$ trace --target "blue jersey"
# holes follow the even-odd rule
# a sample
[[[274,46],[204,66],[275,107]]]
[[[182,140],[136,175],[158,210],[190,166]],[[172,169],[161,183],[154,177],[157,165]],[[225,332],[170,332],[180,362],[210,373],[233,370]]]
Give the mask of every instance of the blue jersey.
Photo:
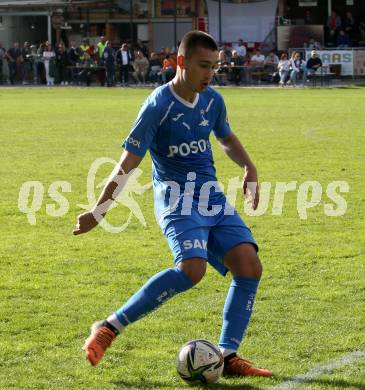
[[[212,131],[217,138],[223,138],[229,135],[231,131],[227,119],[225,104],[220,94],[210,87],[205,91],[197,95],[193,103],[187,102],[176,94],[170,82],[154,90],[144,103],[130,132],[123,145],[125,149],[143,158],[149,148],[153,164],[153,179],[155,198],[155,207],[156,215],[159,220],[170,213],[172,209],[181,211],[184,194],[186,205],[190,203],[186,199],[190,196],[192,208],[197,207],[199,201],[200,191],[205,182],[217,182],[211,146],[209,138]],[[208,204],[221,204],[225,203],[225,198],[218,188],[211,188]],[[171,201],[172,191],[176,201]],[[178,184],[179,189],[175,189]]]

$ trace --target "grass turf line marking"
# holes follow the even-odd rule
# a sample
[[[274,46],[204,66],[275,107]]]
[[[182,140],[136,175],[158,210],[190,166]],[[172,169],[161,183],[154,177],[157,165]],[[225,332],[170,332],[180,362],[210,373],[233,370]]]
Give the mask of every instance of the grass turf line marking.
[[[305,137],[317,140],[325,140],[329,138],[318,136],[316,133],[321,130],[317,128],[315,129],[311,129],[304,132],[303,133],[303,134]]]
[[[270,390],[289,390],[298,385],[303,384],[317,378],[323,374],[332,372],[332,371],[341,367],[352,363],[358,360],[365,358],[365,351],[355,351],[351,353],[340,358],[341,359],[334,360],[323,366],[319,366],[307,372],[307,373],[296,376],[276,386],[270,388]]]

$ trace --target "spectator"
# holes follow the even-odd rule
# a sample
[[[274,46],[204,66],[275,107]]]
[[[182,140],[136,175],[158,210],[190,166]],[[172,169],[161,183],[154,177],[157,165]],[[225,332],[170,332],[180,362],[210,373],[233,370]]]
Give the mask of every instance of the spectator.
[[[67,52],[66,51],[63,43],[61,43],[56,47],[55,54],[56,54],[55,58],[56,70],[56,78],[57,82],[61,85],[68,85],[68,76],[67,72],[68,60]]]
[[[97,65],[88,52],[89,51],[84,51],[83,55],[83,59],[80,64],[80,67],[78,75],[78,81],[85,82],[87,86],[90,86],[92,80],[92,76],[94,69]]]
[[[68,52],[68,62],[70,67],[71,73],[71,78],[74,85],[78,85],[78,70],[77,68],[79,64],[80,58],[80,51],[78,47],[77,48],[76,43],[75,41],[71,41],[71,47]]]
[[[304,17],[304,24],[308,25],[315,24],[313,20],[313,18],[310,10],[308,8],[305,12]]]
[[[264,68],[265,56],[262,54],[260,49],[256,49],[255,53],[251,58],[250,75],[251,79],[256,79],[259,83],[261,80],[262,76],[264,76],[264,72],[263,74]]]
[[[263,70],[265,60],[265,56],[262,54],[260,49],[256,49],[255,54],[252,56],[251,61],[251,66],[252,70]]]
[[[278,64],[277,69],[279,73],[280,78],[279,85],[284,86],[288,77],[290,69],[290,60],[289,62],[287,53],[282,53],[280,60]]]
[[[105,74],[107,85],[107,87],[111,87],[114,85],[115,79],[115,70],[114,55],[113,50],[111,46],[111,41],[106,41],[106,46],[103,52],[103,60],[105,68]]]
[[[162,73],[161,73],[163,84],[164,84],[169,81],[175,76],[177,67],[176,63],[172,57],[171,57],[168,53],[163,61]]]
[[[218,54],[218,64],[221,65],[229,65],[229,63],[226,52],[224,50],[220,50]]]
[[[244,59],[237,54],[239,53],[235,50],[232,51],[231,66],[231,72],[232,80],[235,84],[237,86],[239,85],[242,79],[243,67],[244,63]]]
[[[226,43],[223,46],[222,50],[224,51],[227,61],[230,62],[232,56],[232,52]]]
[[[155,83],[156,86],[162,82],[161,78],[162,64],[160,59],[157,54],[158,53],[153,52],[151,53],[150,62],[150,72],[149,77],[151,82]]]
[[[38,63],[37,74],[38,78],[37,81],[41,83],[46,82],[45,77],[45,69],[43,59],[43,52],[45,51],[46,47],[46,43],[42,42],[41,42],[37,50],[37,55]]]
[[[19,43],[18,42],[14,42],[13,47],[8,50],[6,54],[7,60],[8,60],[9,76],[10,83],[13,85],[15,83],[16,77],[18,72],[17,71],[20,65],[22,60],[21,51],[19,47]]]
[[[142,51],[138,50],[136,53],[135,58],[133,63],[133,67],[134,71],[133,75],[135,79],[138,84],[142,83],[145,84],[147,75],[148,75],[149,69],[149,62],[147,58],[144,55]]]
[[[242,60],[243,60],[246,55],[247,51],[247,50],[242,39],[240,39],[239,38],[238,43],[234,48],[234,49],[238,54],[239,58],[240,56]]]
[[[120,79],[121,85],[128,85],[129,79],[129,71],[131,60],[131,55],[127,44],[123,43],[121,47],[117,52],[116,57],[116,62],[119,67],[120,75]]]
[[[228,73],[229,71],[229,62],[227,58],[226,53],[224,50],[220,50],[218,56],[218,67],[216,71],[216,75],[215,78],[219,85],[226,85]]]
[[[49,42],[43,53],[43,57],[46,74],[46,79],[48,87],[49,86],[53,86],[54,84],[55,68],[55,53],[52,48],[52,46]]]
[[[31,59],[31,53],[30,46],[29,42],[25,41],[23,45],[22,54],[22,64],[21,68],[22,72],[22,81],[23,85],[27,84],[30,78],[30,73],[32,68]]]
[[[30,45],[30,58],[32,70],[33,79],[33,83],[36,84],[37,84],[39,76],[39,63],[42,63],[42,59],[43,55],[40,58],[37,52],[37,46],[33,44],[34,45]]]
[[[103,53],[106,46],[106,40],[104,36],[102,36],[101,35],[100,40],[97,45],[97,56],[99,61],[103,59]]]
[[[318,42],[314,40],[316,39],[311,38],[308,45],[308,50],[321,50],[321,44]]]
[[[73,66],[75,66],[79,63],[80,59],[80,49],[76,46],[76,42],[75,41],[71,41],[71,46],[69,50],[68,55],[70,63]]]
[[[356,31],[355,30],[355,21],[351,12],[347,10],[346,14],[345,18],[344,18],[342,26],[346,36],[347,33],[349,40],[350,41],[348,46],[352,46],[351,45],[355,40]]]
[[[98,72],[98,78],[101,86],[104,86],[105,82],[105,68],[103,68],[104,64],[103,55],[104,50],[106,46],[106,40],[104,36],[101,36],[96,48],[97,52],[97,55],[98,63],[100,66]]]
[[[359,46],[365,46],[365,19],[364,19],[360,21],[359,26],[359,31],[360,35]]]
[[[252,54],[249,52],[247,52],[245,57],[244,60],[244,66],[245,80],[247,85],[250,81],[251,77],[251,71],[252,67],[251,62]]]
[[[149,51],[147,46],[141,41],[143,40],[138,39],[135,47],[135,51],[140,51],[144,54],[142,55],[148,59],[149,55]]]
[[[85,57],[84,58],[84,53],[86,52],[90,54],[90,49],[89,40],[87,38],[83,38],[82,41],[82,42],[79,47],[79,51],[80,55],[79,58],[80,62],[83,62]]]
[[[338,34],[337,39],[337,47],[342,49],[347,48],[350,46],[351,46],[351,41],[349,36],[345,31],[341,29]]]
[[[0,41],[0,84],[4,83],[3,82],[3,69],[4,59],[6,55],[6,51],[3,47],[2,43]]]
[[[330,30],[328,37],[327,35],[327,39],[326,46],[329,47],[335,47],[337,43],[337,33],[336,33],[332,30],[331,32]]]
[[[303,70],[304,71],[303,78],[307,83],[309,81],[307,76],[310,76],[314,74],[321,66],[322,68],[322,62],[320,58],[318,56],[316,51],[312,49],[311,56],[308,60]]]
[[[288,83],[288,84],[292,84],[295,88],[297,82],[298,76],[303,70],[305,66],[303,61],[301,58],[301,54],[298,52],[294,51],[290,60],[290,79]]]
[[[327,26],[329,33],[333,32],[335,36],[337,36],[337,32],[341,27],[341,19],[336,13],[336,11],[332,11],[331,15],[328,17],[327,22]]]
[[[276,55],[274,51],[270,51],[269,55],[265,58],[264,63],[264,70],[269,73],[274,73],[277,69],[279,63],[279,59],[277,55]]]

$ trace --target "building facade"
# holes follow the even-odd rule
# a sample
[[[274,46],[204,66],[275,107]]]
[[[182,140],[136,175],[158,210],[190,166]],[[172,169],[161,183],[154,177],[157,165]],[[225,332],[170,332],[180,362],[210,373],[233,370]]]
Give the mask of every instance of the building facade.
[[[10,1],[0,0],[0,40],[6,48],[14,41],[30,41],[35,42],[48,40],[55,42],[62,40],[67,44],[72,38],[79,42],[84,37],[89,37],[93,43],[103,34],[117,46],[123,41],[135,41],[139,39],[147,43],[150,49],[157,51],[163,48],[174,48],[183,34],[193,28],[214,33],[215,37],[222,41],[233,41],[241,37],[246,41],[257,41],[248,37],[251,30],[260,23],[252,19],[252,26],[246,27],[250,20],[249,16],[244,22],[235,14],[235,10],[250,6],[250,12],[261,12],[260,8],[270,3],[273,25],[266,28],[265,37],[261,34],[257,40],[262,41],[270,31],[272,41],[276,39],[276,25],[275,21],[277,17],[287,20],[292,24],[304,24],[325,25],[327,17],[334,8],[340,15],[349,10],[360,19],[365,15],[365,0],[359,0],[164,0],[16,0]]]

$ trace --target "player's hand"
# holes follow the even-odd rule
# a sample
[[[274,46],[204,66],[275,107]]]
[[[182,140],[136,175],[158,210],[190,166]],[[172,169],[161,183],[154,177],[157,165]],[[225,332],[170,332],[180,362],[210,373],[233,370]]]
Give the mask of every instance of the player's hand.
[[[259,202],[259,192],[258,177],[256,168],[254,166],[250,167],[246,167],[245,176],[244,175],[243,186],[243,191],[245,196],[248,201],[252,206],[253,210],[256,210],[258,206]]]
[[[75,229],[73,230],[73,234],[76,235],[82,234],[87,232],[91,230],[96,226],[98,225],[98,223],[94,216],[92,212],[86,212],[84,213],[79,215],[77,223]]]

